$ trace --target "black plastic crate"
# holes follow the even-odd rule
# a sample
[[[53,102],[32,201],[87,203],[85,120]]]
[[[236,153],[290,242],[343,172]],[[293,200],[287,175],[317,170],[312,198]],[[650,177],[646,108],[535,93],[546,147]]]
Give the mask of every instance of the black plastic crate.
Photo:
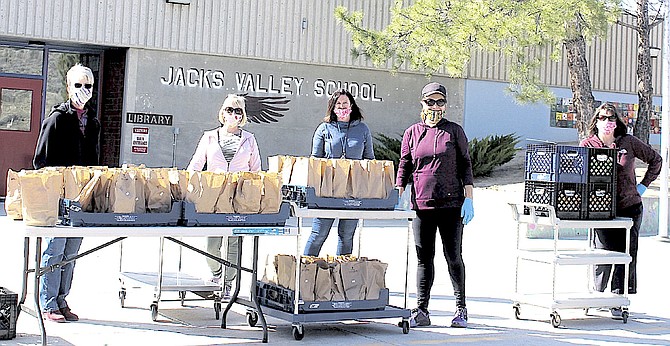
[[[617,152],[615,149],[603,148],[588,148],[588,183],[615,183],[616,172]]]
[[[17,306],[18,302],[18,295],[0,286],[0,340],[5,340],[14,339],[16,335]]]
[[[268,226],[285,226],[286,221],[290,216],[290,206],[287,202],[282,202],[280,209],[277,213],[267,214],[248,214],[226,213],[197,213],[194,204],[189,202],[184,202],[183,217],[183,224],[186,226],[212,226],[231,227],[238,226],[245,227]]]
[[[583,147],[547,144],[541,145],[529,145],[526,152],[525,173],[525,178],[529,180],[555,182],[586,183],[588,174],[587,170],[588,158],[588,148]]]
[[[557,217],[561,219],[572,220],[586,219],[587,216],[584,208],[586,201],[586,184],[576,183],[563,183],[535,181],[526,180],[524,188],[524,202],[547,204],[553,206]],[[535,213],[539,216],[549,216],[549,210],[545,208],[537,208]],[[529,208],[525,207],[524,214],[530,214]]]
[[[308,313],[329,312],[338,311],[342,312],[347,311],[357,311],[384,310],[388,304],[389,298],[389,290],[386,288],[382,288],[379,293],[379,298],[371,300],[348,300],[326,301],[299,301],[298,310],[299,313]],[[266,306],[286,312],[290,313],[294,313],[294,291],[271,283],[257,281],[257,297],[260,304]]]
[[[588,185],[588,191],[586,203],[587,218],[593,220],[605,220],[614,218],[616,210],[616,185],[611,183],[593,183]]]
[[[66,199],[62,199],[59,213],[63,225],[82,227],[119,226],[119,227],[134,226],[177,226],[180,222],[182,218],[182,201],[173,201],[171,211],[166,213],[101,213],[85,212],[81,210],[81,205],[77,202]]]

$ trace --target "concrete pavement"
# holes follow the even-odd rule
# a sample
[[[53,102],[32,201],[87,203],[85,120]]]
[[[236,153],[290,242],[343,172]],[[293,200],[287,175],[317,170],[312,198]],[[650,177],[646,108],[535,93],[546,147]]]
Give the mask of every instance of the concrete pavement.
[[[515,319],[512,307],[515,277],[515,225],[506,201],[522,199],[522,183],[498,187],[475,189],[475,219],[466,227],[464,241],[469,329],[448,328],[455,306],[445,262],[439,251],[436,257],[437,271],[430,307],[433,326],[413,329],[405,336],[396,325],[400,318],[365,321],[349,321],[305,324],[305,338],[301,342],[293,339],[290,322],[269,317],[269,344],[341,345],[424,345],[447,344],[502,345],[670,345],[670,303],[666,294],[668,278],[666,266],[670,260],[670,243],[661,242],[653,237],[640,238],[638,266],[639,277],[638,294],[631,296],[630,319],[626,325],[602,312],[593,312],[587,317],[582,310],[561,310],[562,324],[558,329],[550,326],[548,309],[522,306],[521,320]],[[229,316],[227,329],[219,328],[220,321],[215,320],[211,301],[189,301],[182,307],[179,302],[160,302],[158,322],[152,322],[149,309],[153,289],[129,289],[124,308],[120,308],[118,272],[123,271],[156,271],[158,259],[158,239],[133,238],[123,241],[123,257],[117,244],[78,260],[72,291],[68,299],[70,306],[82,318],[79,322],[62,324],[46,323],[49,345],[207,345],[260,343],[262,335],[260,328],[247,326],[243,307],[235,307]],[[404,223],[371,223],[361,233],[362,255],[388,262],[387,285],[392,292],[391,303],[401,306],[405,279],[405,260],[407,233]],[[20,232],[21,223],[0,217],[0,251],[4,260],[0,267],[0,286],[20,293],[23,241]],[[165,271],[181,271],[199,277],[208,277],[208,269],[203,258],[186,249],[180,252],[177,246],[168,243],[165,250]],[[17,322],[17,339],[0,341],[0,345],[31,345],[40,343],[38,324],[34,317],[22,312]],[[521,267],[521,286],[530,289],[551,289],[550,265]],[[261,238],[261,254],[293,253],[304,245],[306,238],[303,234],[298,245],[293,238]],[[566,268],[558,273],[558,288],[586,287],[586,272],[585,268]],[[409,258],[409,307],[415,306],[415,256],[412,248]],[[323,254],[336,251],[335,230],[324,246]],[[82,250],[90,249],[105,239],[85,237]],[[204,247],[205,239],[186,239],[195,246]],[[584,245],[585,239],[566,240],[569,245]],[[163,298],[178,298],[175,292],[163,293]],[[241,287],[248,287],[249,281],[244,276]],[[246,241],[244,246],[247,250],[252,242]],[[196,298],[188,292],[187,298]]]

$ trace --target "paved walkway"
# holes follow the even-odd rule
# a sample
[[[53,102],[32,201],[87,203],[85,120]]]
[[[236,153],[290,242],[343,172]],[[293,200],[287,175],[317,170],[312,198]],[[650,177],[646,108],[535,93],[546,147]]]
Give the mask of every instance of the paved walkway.
[[[269,342],[275,344],[336,345],[424,345],[447,344],[502,345],[670,345],[670,307],[667,290],[670,243],[662,242],[651,236],[640,239],[638,294],[631,296],[630,318],[627,324],[611,319],[607,313],[595,312],[587,317],[582,310],[563,310],[561,328],[553,328],[549,322],[549,310],[522,306],[521,320],[515,319],[512,308],[515,273],[515,226],[506,201],[522,199],[518,185],[507,185],[501,188],[475,189],[475,219],[465,228],[464,251],[467,275],[467,301],[470,319],[468,329],[447,328],[455,307],[445,262],[441,255],[437,256],[437,273],[430,307],[433,326],[414,329],[405,336],[396,325],[400,318],[366,321],[346,321],[305,325],[305,337],[301,342],[293,339],[289,322],[269,317]],[[118,244],[78,260],[72,291],[68,301],[81,318],[78,323],[46,324],[50,345],[207,345],[260,343],[262,335],[260,328],[247,326],[243,308],[236,306],[228,321],[228,329],[221,329],[215,319],[211,301],[189,301],[183,307],[177,302],[160,302],[158,322],[153,322],[149,311],[152,289],[129,289],[125,308],[121,308],[118,299],[119,284],[118,277],[119,269],[131,271],[157,271],[158,239],[135,238],[124,241],[122,263]],[[387,285],[392,292],[391,302],[397,305],[403,304],[405,244],[407,232],[402,223],[396,225],[371,223],[363,232],[361,254],[388,262]],[[0,216],[0,252],[4,260],[0,268],[0,285],[16,292],[20,291],[23,239],[20,234],[21,224]],[[177,271],[180,264],[183,272],[206,278],[208,270],[203,259],[184,249],[180,257],[177,246],[166,245],[166,271]],[[0,345],[32,345],[40,342],[37,320],[26,313],[21,313],[17,327],[17,339],[0,341]],[[522,267],[521,286],[531,289],[547,289],[551,287],[550,266]],[[559,288],[586,287],[586,272],[585,268],[569,268],[558,273]],[[293,253],[297,245],[294,239],[262,238],[261,254]],[[415,256],[410,252],[409,280],[410,308],[415,305]],[[102,242],[101,238],[85,238],[82,250],[91,248]],[[323,250],[332,254],[336,246],[336,239],[332,234]],[[205,239],[189,239],[194,246],[204,247]],[[575,239],[566,241],[580,246],[585,240]],[[164,293],[164,298],[177,298],[177,293]],[[248,280],[242,279],[243,287],[248,287]],[[303,246],[306,239],[303,235],[299,248]]]

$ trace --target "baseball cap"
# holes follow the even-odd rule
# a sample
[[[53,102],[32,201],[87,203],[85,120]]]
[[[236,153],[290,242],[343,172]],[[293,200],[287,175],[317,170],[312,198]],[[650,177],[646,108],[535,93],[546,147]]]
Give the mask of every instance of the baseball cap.
[[[424,98],[428,96],[433,94],[438,93],[446,97],[446,88],[441,84],[436,82],[432,82],[425,85],[422,90],[422,98]]]

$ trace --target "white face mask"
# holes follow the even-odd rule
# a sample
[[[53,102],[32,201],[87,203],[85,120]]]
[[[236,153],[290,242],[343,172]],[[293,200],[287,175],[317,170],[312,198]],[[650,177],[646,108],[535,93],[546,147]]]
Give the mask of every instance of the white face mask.
[[[433,127],[442,119],[444,115],[444,111],[442,110],[423,109],[421,113],[421,117],[425,124],[429,126]]]
[[[613,134],[613,133],[616,128],[616,121],[602,120],[598,120],[596,126],[598,130],[598,133],[603,133],[601,134],[609,135]]]
[[[83,109],[84,105],[91,99],[92,95],[92,88],[87,88],[82,85],[80,88],[76,88],[73,84],[70,87],[70,97],[71,103],[76,107],[74,108]]]

